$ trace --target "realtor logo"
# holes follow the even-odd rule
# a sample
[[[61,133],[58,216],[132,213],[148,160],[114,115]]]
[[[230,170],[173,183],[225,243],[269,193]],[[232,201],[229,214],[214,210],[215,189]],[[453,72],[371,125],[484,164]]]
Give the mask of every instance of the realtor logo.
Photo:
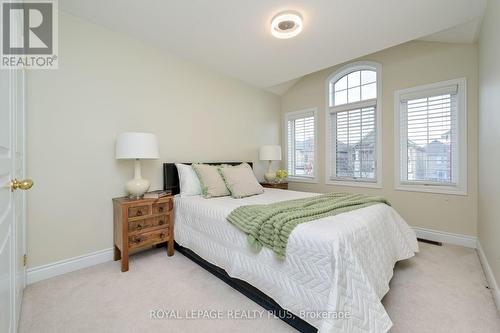
[[[33,68],[42,69],[56,69],[58,64],[57,49],[57,2],[54,0],[46,0],[26,2],[10,1],[3,0],[1,4],[1,16],[2,20],[1,47],[2,52],[1,57],[1,68],[22,68],[29,69]]]

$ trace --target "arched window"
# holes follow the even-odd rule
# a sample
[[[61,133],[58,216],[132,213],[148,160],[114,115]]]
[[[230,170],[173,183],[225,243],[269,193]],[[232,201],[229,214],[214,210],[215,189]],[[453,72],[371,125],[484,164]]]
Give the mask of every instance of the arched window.
[[[342,185],[351,185],[375,187],[381,187],[381,157],[380,140],[381,136],[380,125],[380,65],[372,62],[359,62],[345,66],[330,76],[326,81],[328,95],[327,102],[327,119],[328,123],[327,148],[327,183]]]

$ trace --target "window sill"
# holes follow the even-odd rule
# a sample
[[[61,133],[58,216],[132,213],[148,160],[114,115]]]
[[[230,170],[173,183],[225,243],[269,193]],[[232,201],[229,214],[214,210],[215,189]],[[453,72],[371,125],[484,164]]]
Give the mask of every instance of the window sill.
[[[467,196],[467,190],[456,187],[448,186],[443,186],[421,185],[410,185],[412,184],[407,185],[399,184],[395,186],[395,190],[401,191],[418,192],[428,193],[441,194],[454,195],[463,196]]]
[[[376,182],[354,181],[339,180],[328,180],[324,183],[327,185],[343,186],[352,187],[357,187],[370,188],[381,189],[383,184]]]
[[[289,176],[287,179],[288,182],[293,183],[305,183],[318,184],[318,180],[315,178],[309,178],[291,177]]]

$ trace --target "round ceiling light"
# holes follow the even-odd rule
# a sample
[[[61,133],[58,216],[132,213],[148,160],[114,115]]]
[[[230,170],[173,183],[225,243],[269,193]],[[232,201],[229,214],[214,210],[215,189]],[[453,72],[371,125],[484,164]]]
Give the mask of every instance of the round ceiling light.
[[[296,12],[290,11],[285,11],[287,12],[282,12],[273,17],[271,24],[271,34],[275,37],[281,39],[286,39],[294,37],[298,35],[302,30],[302,18],[300,14]]]

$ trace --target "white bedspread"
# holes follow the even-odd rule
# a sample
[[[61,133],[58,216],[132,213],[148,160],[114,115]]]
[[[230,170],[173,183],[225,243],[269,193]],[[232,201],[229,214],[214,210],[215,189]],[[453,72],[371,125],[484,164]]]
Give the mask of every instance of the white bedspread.
[[[270,203],[316,195],[312,193],[266,189],[264,194],[241,199],[233,199],[228,197],[205,199],[200,196],[175,198],[175,239],[181,245],[190,249],[209,262],[225,269],[230,276],[244,280],[271,297],[284,308],[299,316],[323,332],[386,332],[393,324],[380,301],[388,291],[396,261],[411,258],[418,249],[415,233],[393,208],[383,204],[379,204],[335,216],[325,218],[298,225],[289,237],[285,259],[279,259],[268,247],[257,253],[253,252],[247,242],[246,234],[226,221],[226,216],[235,208],[242,205]],[[336,319],[340,312],[349,313],[350,319]],[[315,318],[314,310],[324,318]]]

